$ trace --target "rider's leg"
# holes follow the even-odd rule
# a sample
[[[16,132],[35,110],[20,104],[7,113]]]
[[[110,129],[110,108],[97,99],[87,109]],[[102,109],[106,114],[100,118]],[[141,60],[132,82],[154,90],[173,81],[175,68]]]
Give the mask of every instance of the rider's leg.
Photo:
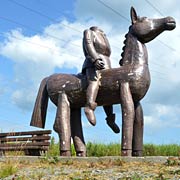
[[[92,125],[95,125],[96,123],[96,119],[94,113],[95,107],[96,109],[97,103],[95,101],[98,93],[99,87],[99,75],[97,70],[94,69],[96,68],[89,68],[85,70],[87,71],[86,72],[88,83],[88,87],[86,93],[86,103],[85,108],[84,110],[87,117],[87,118]]]
[[[106,119],[108,125],[115,133],[119,133],[120,131],[119,127],[118,126],[115,122],[115,114],[113,112],[113,106],[111,105],[109,106],[103,106],[105,112],[107,116]]]

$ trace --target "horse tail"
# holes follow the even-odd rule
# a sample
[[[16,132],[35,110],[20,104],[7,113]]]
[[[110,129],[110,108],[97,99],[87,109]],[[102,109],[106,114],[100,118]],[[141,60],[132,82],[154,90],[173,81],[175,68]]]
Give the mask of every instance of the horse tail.
[[[45,126],[46,116],[48,104],[48,94],[46,86],[47,84],[47,79],[49,78],[44,78],[41,83],[39,88],[38,95],[37,95],[33,111],[31,119],[30,126],[36,126],[34,127],[44,128]]]

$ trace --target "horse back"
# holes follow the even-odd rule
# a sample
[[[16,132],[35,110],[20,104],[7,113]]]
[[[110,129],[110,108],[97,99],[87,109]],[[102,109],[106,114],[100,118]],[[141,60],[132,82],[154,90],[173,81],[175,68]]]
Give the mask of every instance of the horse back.
[[[81,74],[73,75],[75,74],[52,74],[48,79],[47,84],[47,88],[48,94],[52,102],[56,105],[57,105],[58,95],[60,93],[65,92],[67,95],[70,102],[77,101],[83,98],[81,97],[84,96],[83,90],[87,88],[87,84],[85,75]],[[74,100],[75,99],[77,100]]]

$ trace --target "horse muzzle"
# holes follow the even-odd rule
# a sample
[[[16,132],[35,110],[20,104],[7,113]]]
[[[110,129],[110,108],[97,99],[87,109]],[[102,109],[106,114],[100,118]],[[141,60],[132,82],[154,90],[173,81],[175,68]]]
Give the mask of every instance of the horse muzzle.
[[[176,25],[176,23],[174,19],[175,18],[170,17],[166,17],[165,20],[165,29],[167,30],[171,30],[175,29]]]

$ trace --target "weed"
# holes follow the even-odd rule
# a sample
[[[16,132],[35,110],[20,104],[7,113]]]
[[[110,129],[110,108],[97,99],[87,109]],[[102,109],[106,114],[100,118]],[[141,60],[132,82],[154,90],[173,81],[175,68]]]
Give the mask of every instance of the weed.
[[[175,166],[180,165],[180,158],[173,157],[169,157],[171,158],[168,158],[165,164],[165,165],[170,166]]]
[[[123,164],[124,162],[120,159],[119,158],[113,162],[114,165],[119,166],[123,166]]]
[[[135,173],[130,179],[133,180],[142,180],[142,177],[138,174]]]
[[[165,178],[163,173],[161,171],[158,175],[157,179],[162,180],[166,179]]]
[[[55,138],[53,137],[52,136],[49,149],[47,153],[45,154],[48,156],[59,156],[59,143],[55,143]]]
[[[61,163],[64,165],[69,165],[67,166],[72,165],[73,165],[73,160],[66,160],[66,161]]]
[[[46,163],[52,164],[56,164],[60,161],[59,160],[58,156],[51,156],[46,154],[46,155],[41,158],[41,162]]]
[[[14,174],[16,173],[18,169],[17,169],[16,165],[13,164],[9,162],[7,163],[3,164],[5,165],[0,165],[0,178],[4,178]]]
[[[180,175],[180,169],[178,169],[174,171],[175,176],[176,175]]]

